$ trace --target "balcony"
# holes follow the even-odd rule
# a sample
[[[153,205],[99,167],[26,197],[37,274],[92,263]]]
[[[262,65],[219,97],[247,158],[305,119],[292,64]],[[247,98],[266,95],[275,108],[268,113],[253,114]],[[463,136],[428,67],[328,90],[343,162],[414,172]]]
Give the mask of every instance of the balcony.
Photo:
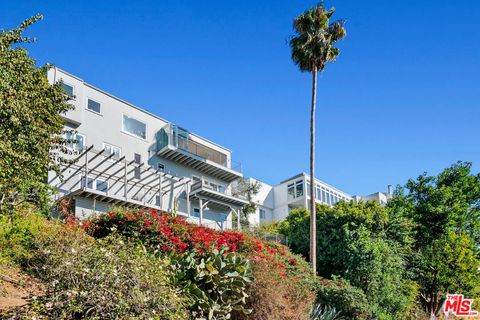
[[[231,207],[240,208],[249,203],[245,197],[240,195],[233,195],[229,194],[225,188],[217,184],[210,182],[202,177],[199,181],[194,181],[191,187],[190,194],[190,200],[201,198],[205,200],[208,200],[220,206],[225,207]]]
[[[232,162],[225,153],[220,152],[198,141],[194,140],[189,132],[174,125],[167,125],[158,132],[156,137],[157,151],[157,155],[200,171],[229,183],[243,176],[241,172],[241,166]]]

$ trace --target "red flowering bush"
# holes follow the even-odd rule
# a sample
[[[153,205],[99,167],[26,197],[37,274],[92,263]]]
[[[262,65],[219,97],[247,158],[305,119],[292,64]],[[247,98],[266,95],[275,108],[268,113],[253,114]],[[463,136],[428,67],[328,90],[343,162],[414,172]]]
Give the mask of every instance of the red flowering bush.
[[[114,231],[130,238],[140,239],[148,247],[159,253],[174,253],[179,256],[189,252],[195,252],[200,255],[209,253],[214,249],[224,250],[228,252],[235,252],[250,262],[254,279],[249,289],[248,307],[254,311],[250,316],[240,313],[233,316],[237,319],[261,319],[270,314],[270,319],[301,319],[306,318],[314,299],[314,288],[316,284],[316,278],[303,258],[290,252],[287,247],[277,243],[264,241],[247,232],[219,231],[189,223],[184,218],[167,213],[150,210],[148,211],[118,211],[105,214],[82,223],[84,228],[93,236],[99,238],[104,237]],[[270,307],[266,310],[264,301],[270,299]],[[267,295],[261,298],[260,294]],[[283,288],[281,293],[278,288]],[[280,296],[276,300],[275,295]]]

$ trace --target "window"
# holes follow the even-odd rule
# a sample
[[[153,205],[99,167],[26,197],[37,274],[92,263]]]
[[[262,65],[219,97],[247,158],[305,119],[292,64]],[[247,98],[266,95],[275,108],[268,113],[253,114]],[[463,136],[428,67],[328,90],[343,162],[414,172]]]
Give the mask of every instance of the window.
[[[322,190],[322,202],[326,202],[325,203],[327,202],[326,197],[326,191],[324,190]]]
[[[134,178],[139,179],[141,179],[141,169],[139,165],[141,164],[141,155],[136,153],[134,155],[134,161],[138,166],[137,165],[134,169]]]
[[[193,216],[199,218],[200,216],[200,209],[198,208],[193,208]]]
[[[288,197],[291,198],[295,198],[295,190],[293,182],[292,184],[288,185],[287,188]]]
[[[316,186],[316,190],[315,188],[316,194],[316,198],[317,200],[321,200],[321,191],[320,187]]]
[[[158,171],[163,173],[165,172],[165,168],[164,164],[160,163],[158,163],[157,166]]]
[[[90,99],[88,99],[87,102],[87,107],[88,109],[97,113],[100,113],[101,111],[101,107],[100,103]]]
[[[146,139],[146,124],[133,118],[123,115],[123,130],[126,132],[136,136],[143,139]]]
[[[121,156],[121,148],[108,144],[109,143],[104,143],[103,146],[105,150],[104,152],[105,156],[109,156],[112,154],[114,154],[111,159],[114,160],[118,160]]]
[[[85,188],[85,187],[90,189],[94,189],[93,188],[94,179],[90,177],[88,177],[87,184],[85,184],[85,178],[83,175],[81,178],[81,188]]]
[[[67,142],[65,146],[69,149],[79,152],[82,151],[85,145],[85,137],[84,135],[72,132],[67,132],[64,137],[66,137],[64,138],[71,141]]]
[[[302,180],[296,182],[296,192],[295,197],[299,197],[303,196],[304,192],[304,185]]]
[[[263,209],[259,209],[260,217],[261,221],[262,220],[266,219],[266,211]]]
[[[74,90],[73,86],[67,84],[63,82],[62,85],[63,88],[66,93],[69,97],[73,97],[74,95]]]
[[[108,182],[106,181],[100,180],[102,179],[97,179],[96,182],[96,190],[103,192],[107,192],[108,190]]]
[[[307,182],[307,195],[310,196],[311,196],[310,188],[310,184],[311,183]]]

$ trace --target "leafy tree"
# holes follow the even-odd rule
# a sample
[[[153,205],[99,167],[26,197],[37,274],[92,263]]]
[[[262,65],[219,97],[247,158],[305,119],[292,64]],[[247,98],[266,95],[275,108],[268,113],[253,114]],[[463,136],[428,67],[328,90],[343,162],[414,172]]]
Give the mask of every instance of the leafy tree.
[[[61,137],[64,123],[60,115],[73,108],[67,102],[69,98],[64,92],[61,84],[50,85],[47,79],[48,65],[41,68],[36,67],[34,59],[29,56],[27,50],[17,45],[35,41],[21,34],[31,25],[42,18],[40,14],[24,21],[15,29],[0,32],[0,186],[0,213],[10,212],[15,206],[22,202],[31,201],[45,205],[49,198],[48,193],[47,174],[49,170],[59,170],[55,163],[63,160],[62,155],[65,150],[62,146],[67,141]]]
[[[322,205],[317,206],[318,217],[317,224],[317,243],[318,253],[317,257],[318,275],[332,280],[338,276],[346,280],[353,286],[361,289],[367,298],[370,308],[369,313],[381,319],[396,319],[403,318],[410,310],[416,295],[416,288],[414,283],[408,280],[406,269],[406,257],[409,253],[412,240],[410,233],[411,224],[408,219],[391,214],[389,210],[381,206],[376,202],[352,202],[348,203],[341,201],[333,207]],[[291,212],[283,226],[282,230],[289,238],[289,245],[293,251],[304,255],[308,253],[307,243],[308,235],[309,213],[304,209],[298,209]]]
[[[261,186],[258,181],[252,181],[248,179],[240,179],[237,183],[233,192],[233,195],[245,197],[249,203],[241,209],[241,223],[247,225],[249,224],[248,216],[256,211],[257,206],[253,200],[254,196],[259,192]]]
[[[346,31],[344,27],[344,21],[341,20],[330,23],[329,21],[334,12],[334,8],[327,10],[322,3],[306,11],[294,19],[293,25],[295,30],[295,35],[290,41],[292,59],[302,72],[310,72],[312,75],[312,95],[310,121],[310,182],[310,194],[315,195],[314,182],[315,124],[316,99],[317,89],[317,73],[324,70],[328,62],[334,62],[339,53],[339,49],[333,46],[335,43],[346,36]],[[316,273],[316,230],[315,232],[316,222],[315,199],[311,196],[310,203],[311,212],[310,233],[310,253],[312,268]]]
[[[420,286],[421,302],[426,311],[432,315],[437,314],[442,305],[445,294],[457,292],[473,296],[475,288],[480,285],[480,174],[475,175],[471,173],[471,163],[463,162],[458,162],[445,170],[437,176],[429,176],[425,173],[419,176],[416,180],[410,179],[406,185],[407,192],[401,188],[397,190],[396,195],[389,205],[394,211],[402,210],[404,215],[410,216],[414,223],[414,250],[410,260],[410,266],[413,278]]]

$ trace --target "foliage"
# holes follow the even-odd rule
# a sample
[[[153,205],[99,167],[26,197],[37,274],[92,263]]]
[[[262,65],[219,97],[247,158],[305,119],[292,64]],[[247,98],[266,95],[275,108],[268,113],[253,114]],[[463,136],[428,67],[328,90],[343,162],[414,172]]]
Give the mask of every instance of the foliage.
[[[315,299],[314,292],[314,287],[315,279],[308,265],[299,258],[289,260],[286,269],[283,264],[269,258],[268,254],[263,254],[257,250],[251,257],[254,280],[249,288],[249,294],[248,305],[252,310],[251,315],[235,314],[233,319],[238,320],[250,319],[257,320],[302,320],[307,319],[311,306]]]
[[[189,297],[192,302],[190,308],[193,312],[195,318],[202,319],[206,317],[208,319],[228,319],[234,310],[247,314],[251,311],[245,308],[248,296],[247,293],[247,286],[253,279],[249,262],[241,259],[239,255],[232,252],[228,253],[225,249],[214,249],[201,255],[194,251],[181,255],[174,255],[171,261],[171,267],[174,271],[174,284],[183,288],[185,294]]]
[[[414,249],[409,266],[414,280],[420,285],[421,303],[428,313],[437,313],[442,304],[445,293],[460,292],[466,295],[474,296],[476,287],[480,287],[480,273],[478,268],[480,264],[480,174],[475,175],[471,173],[471,163],[458,162],[436,176],[420,175],[416,180],[410,179],[406,185],[407,193],[403,188],[397,189],[395,198],[388,204],[392,211],[410,217],[414,223]]]
[[[241,196],[245,197],[248,202],[249,203],[242,207],[241,212],[241,224],[248,226],[249,222],[248,217],[250,214],[255,213],[257,206],[253,201],[253,197],[258,193],[261,187],[260,182],[253,180],[242,178],[237,183],[232,193],[236,196]],[[237,218],[235,215],[233,223],[235,223]]]
[[[278,289],[280,285],[284,284],[287,293],[277,305],[287,303],[290,310],[306,310],[307,314],[310,306],[307,302],[313,302],[313,289],[315,285],[315,276],[309,269],[308,264],[300,257],[291,253],[285,246],[279,244],[261,240],[249,233],[219,231],[188,223],[180,217],[154,210],[146,211],[118,211],[101,215],[89,221],[81,222],[82,226],[95,237],[105,237],[114,230],[128,238],[141,240],[147,247],[159,254],[174,254],[181,257],[193,254],[198,264],[202,256],[209,256],[215,250],[223,250],[227,252],[236,252],[243,260],[247,259],[250,263],[255,280],[248,287],[247,308],[253,310],[249,316],[240,311],[234,315],[238,319],[257,319],[257,315],[265,309],[265,297],[258,295],[263,291],[278,295]],[[279,313],[278,319],[282,319],[283,313]],[[306,303],[308,308],[304,309]],[[262,280],[262,276],[267,277]]]
[[[29,318],[48,317],[48,319],[75,319],[79,318],[110,319],[126,318],[137,319],[184,319],[188,317],[185,307],[186,301],[170,284],[170,275],[166,261],[147,253],[142,246],[126,242],[118,237],[112,236],[99,240],[92,239],[81,229],[72,225],[65,225],[56,220],[48,220],[39,214],[31,212],[15,212],[12,221],[5,224],[5,216],[0,225],[0,251],[4,259],[11,263],[19,263],[30,273],[43,281],[48,288],[46,294],[34,300],[30,309],[14,311],[19,318]]]
[[[45,66],[41,68],[36,67],[35,60],[30,57],[25,49],[17,45],[34,41],[21,34],[31,25],[42,18],[39,14],[22,22],[20,26],[12,30],[0,32],[0,187],[0,213],[8,212],[12,213],[15,206],[24,202],[32,202],[45,206],[48,201],[49,186],[46,182],[48,170],[55,170],[59,168],[54,164],[63,160],[62,155],[66,148],[62,147],[66,141],[59,136],[63,131],[63,122],[61,115],[73,107],[67,103],[69,98],[64,92],[60,83],[52,85],[48,82],[46,74],[49,66]]]
[[[329,279],[339,276],[347,280],[354,286],[362,289],[368,300],[371,316],[391,315],[395,317],[402,317],[413,307],[416,291],[415,285],[408,279],[406,271],[406,257],[409,252],[412,240],[409,232],[411,225],[409,220],[401,217],[390,215],[390,211],[382,207],[376,202],[367,202],[353,203],[340,202],[333,208],[323,205],[317,207],[318,216],[317,223],[317,241],[318,252],[317,261],[319,275]],[[305,255],[309,251],[305,244],[309,231],[308,225],[309,219],[309,213],[305,210],[292,211],[284,226],[283,230],[288,235],[291,248],[295,251]]]
[[[309,259],[309,241],[310,229],[309,230],[310,221],[309,220],[310,214],[307,209],[303,208],[298,208],[290,211],[290,212],[286,219],[280,223],[279,231],[283,234],[288,238],[288,243],[293,252],[300,254],[308,259]]]
[[[351,286],[347,281],[340,279],[331,280],[323,279],[320,282],[317,288],[317,298],[316,302],[321,306],[329,306],[341,312],[341,315],[349,319],[368,319],[369,311],[370,308],[366,296],[362,290],[356,287]]]
[[[54,222],[50,222],[38,214],[34,213],[34,209],[29,208],[25,208],[21,210],[17,210],[10,216],[4,216],[0,215],[0,263],[11,265],[19,264],[24,265],[28,263],[37,248],[39,239],[46,239],[50,237],[55,237],[56,231],[60,226]]]
[[[337,311],[334,307],[330,307],[328,306],[322,307],[321,305],[317,305],[312,312],[311,317],[310,315],[310,320],[343,320],[347,319],[342,316],[341,317],[341,312]]]
[[[335,11],[333,7],[329,10],[324,7],[323,2],[299,15],[295,20],[293,24],[296,34],[290,41],[290,45],[292,50],[291,57],[294,63],[298,65],[301,71],[315,72],[319,71],[323,71],[327,63],[335,61],[339,53],[339,49],[333,46],[335,43],[346,36],[346,31],[344,27],[344,21],[340,20],[330,23],[329,21]]]
[[[46,282],[52,284],[49,293],[34,304],[34,309],[40,313],[56,319],[88,318],[107,319],[129,318],[142,319],[185,319],[187,315],[184,303],[177,292],[169,286],[168,272],[165,262],[147,254],[141,246],[126,243],[119,238],[114,236],[99,240],[87,240],[82,237],[71,238],[68,233],[57,239],[53,240],[42,245],[35,258],[33,263],[35,274]]]

